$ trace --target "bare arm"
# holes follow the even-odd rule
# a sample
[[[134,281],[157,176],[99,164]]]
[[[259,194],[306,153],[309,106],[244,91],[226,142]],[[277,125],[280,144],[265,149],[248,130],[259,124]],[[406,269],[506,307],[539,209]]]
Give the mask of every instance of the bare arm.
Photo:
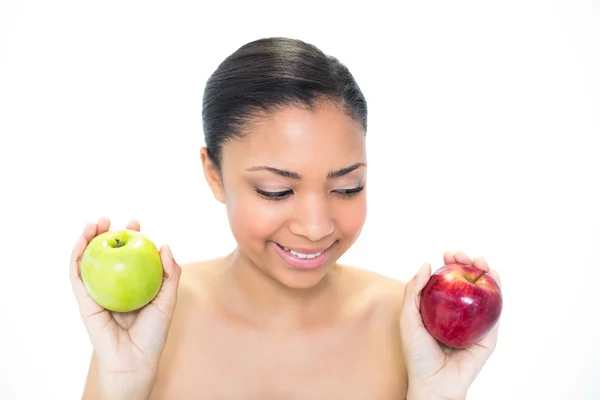
[[[83,393],[82,400],[145,400],[149,399],[154,384],[155,376],[143,376],[128,374],[113,374],[102,370],[99,365],[95,352],[93,352],[91,358],[88,373]]]
[[[166,341],[177,299],[177,294],[181,269],[174,259],[167,245],[156,248],[163,270],[163,280],[159,291],[151,301],[141,308],[127,313],[112,312],[98,304],[88,293],[81,274],[81,263],[89,243],[98,236],[109,233],[110,223],[109,218],[102,218],[96,223],[88,223],[79,237],[72,251],[70,263],[70,278],[81,316],[94,349],[91,359],[87,377],[82,396],[83,400],[122,400],[147,400],[153,388],[156,377],[159,360]],[[140,232],[140,224],[133,219],[127,226],[127,230]]]
[[[85,383],[82,400],[99,400],[98,370],[98,364],[95,352],[92,353],[92,354],[88,371],[87,379]]]

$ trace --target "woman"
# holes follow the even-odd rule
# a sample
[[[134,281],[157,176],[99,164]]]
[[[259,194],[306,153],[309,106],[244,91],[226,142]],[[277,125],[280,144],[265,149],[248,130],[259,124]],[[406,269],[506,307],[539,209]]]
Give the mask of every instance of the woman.
[[[367,104],[348,68],[310,44],[285,38],[271,38],[247,43],[226,59],[208,80],[204,95],[203,116],[206,147],[201,148],[201,159],[206,179],[216,199],[225,204],[237,248],[232,253],[218,259],[178,266],[167,245],[160,249],[165,275],[160,293],[149,305],[133,313],[119,314],[102,309],[88,296],[79,274],[79,260],[89,240],[110,228],[106,217],[87,226],[73,249],[71,267],[72,286],[94,349],[84,393],[84,399],[263,399],[462,399],[493,350],[497,339],[497,328],[479,344],[458,352],[444,349],[424,329],[417,309],[419,293],[432,272],[428,263],[407,284],[361,269],[341,265],[336,261],[355,242],[365,222],[367,170],[366,150]],[[444,263],[457,262],[488,268],[483,257],[472,260],[461,252],[443,254]],[[126,227],[139,230],[139,222],[133,221]]]

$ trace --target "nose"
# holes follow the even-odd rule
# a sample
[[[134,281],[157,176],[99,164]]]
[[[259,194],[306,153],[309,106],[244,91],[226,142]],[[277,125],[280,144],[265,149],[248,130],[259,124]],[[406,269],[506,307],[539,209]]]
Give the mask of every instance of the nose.
[[[332,234],[334,230],[334,220],[329,202],[318,195],[308,196],[296,202],[293,217],[289,226],[290,231],[296,235],[303,236],[312,241],[316,242]]]

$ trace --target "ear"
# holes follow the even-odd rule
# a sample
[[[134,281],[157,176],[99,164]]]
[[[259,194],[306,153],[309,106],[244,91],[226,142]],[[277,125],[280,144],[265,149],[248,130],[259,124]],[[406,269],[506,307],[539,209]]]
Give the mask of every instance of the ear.
[[[205,177],[210,188],[215,198],[221,203],[225,203],[225,194],[221,177],[217,166],[209,156],[208,152],[206,147],[202,147],[200,153],[201,160]]]

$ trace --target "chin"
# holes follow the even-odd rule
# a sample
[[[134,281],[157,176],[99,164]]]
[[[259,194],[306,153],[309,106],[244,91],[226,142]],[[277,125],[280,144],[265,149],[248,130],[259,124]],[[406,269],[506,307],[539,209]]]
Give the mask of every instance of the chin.
[[[271,274],[271,277],[286,287],[293,289],[303,290],[310,289],[319,285],[326,276],[330,268],[307,271],[298,271],[289,269],[286,271],[278,271],[279,273],[275,274]]]

